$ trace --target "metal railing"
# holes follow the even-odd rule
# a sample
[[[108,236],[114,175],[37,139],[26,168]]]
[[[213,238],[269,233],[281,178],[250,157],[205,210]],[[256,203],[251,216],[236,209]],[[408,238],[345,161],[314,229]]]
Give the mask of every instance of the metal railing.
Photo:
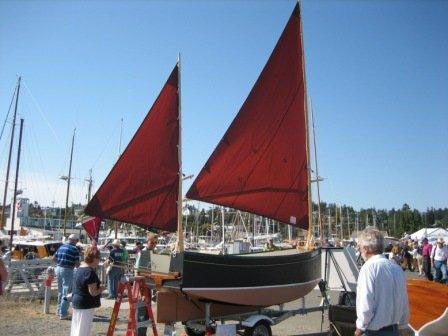
[[[48,277],[49,267],[57,268],[51,258],[43,258],[45,259],[17,260],[5,261],[5,265],[8,273],[8,280],[4,283],[5,289],[4,293],[6,297],[14,298],[15,297],[24,296],[33,299],[40,299],[44,297],[45,281]],[[102,262],[96,269],[99,278],[103,284],[107,284],[107,277],[106,270]],[[55,277],[51,287],[53,290],[57,290],[57,278]]]
[[[43,298],[44,294],[44,283],[47,276],[47,270],[52,264],[52,260],[48,258],[44,259],[22,260],[13,260],[5,262],[8,273],[8,279],[5,285],[5,294],[7,297],[24,296],[31,298]]]

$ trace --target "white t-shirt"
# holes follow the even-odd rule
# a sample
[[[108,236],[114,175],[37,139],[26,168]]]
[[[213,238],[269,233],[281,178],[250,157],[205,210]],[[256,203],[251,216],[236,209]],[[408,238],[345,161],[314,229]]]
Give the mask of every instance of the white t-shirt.
[[[437,245],[433,250],[431,255],[434,260],[437,261],[446,261],[448,258],[448,246],[444,246],[441,248]]]

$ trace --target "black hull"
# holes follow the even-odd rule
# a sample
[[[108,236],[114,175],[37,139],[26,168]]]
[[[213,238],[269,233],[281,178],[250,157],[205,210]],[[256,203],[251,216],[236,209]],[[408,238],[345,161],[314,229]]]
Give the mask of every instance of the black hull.
[[[183,256],[183,267],[181,289],[185,294],[199,299],[246,306],[268,306],[288,302],[304,296],[312,290],[321,279],[321,250],[299,253],[293,250],[285,251],[275,251],[267,253],[244,255],[218,255],[190,252],[185,252]]]

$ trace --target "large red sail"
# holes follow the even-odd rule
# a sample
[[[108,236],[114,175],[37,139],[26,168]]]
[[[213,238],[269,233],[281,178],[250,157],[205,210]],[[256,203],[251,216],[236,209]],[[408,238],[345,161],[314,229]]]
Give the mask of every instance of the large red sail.
[[[308,190],[306,118],[303,55],[301,35],[300,10],[297,4],[275,48],[252,90],[224,136],[187,193],[187,198],[194,199],[237,209],[260,215],[304,228],[308,228]]]
[[[179,168],[178,152],[179,132],[178,108],[179,104],[178,87],[178,66],[176,65],[156,100],[131,141],[99,189],[87,206],[85,212],[90,215],[112,220],[130,223],[147,228],[152,227],[174,232],[177,228],[177,208]]]

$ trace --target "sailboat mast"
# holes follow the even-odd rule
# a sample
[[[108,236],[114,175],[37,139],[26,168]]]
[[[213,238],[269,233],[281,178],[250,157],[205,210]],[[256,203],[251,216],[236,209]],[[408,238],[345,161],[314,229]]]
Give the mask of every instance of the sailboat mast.
[[[310,142],[308,124],[308,107],[307,96],[306,73],[305,60],[304,51],[303,30],[302,19],[300,14],[300,33],[301,43],[302,51],[301,49],[302,64],[302,68],[304,88],[304,109],[305,119],[306,141],[306,148],[307,168],[307,172],[308,186],[307,190],[308,198],[308,218],[309,222],[308,224],[307,243],[307,247],[310,248],[310,244],[312,240],[312,232],[313,228],[312,223],[312,203],[311,180],[311,176],[310,153]],[[301,11],[301,7],[299,2],[300,13]]]
[[[320,185],[319,187],[320,178],[318,169],[317,152],[317,148],[315,132],[314,111],[312,101],[311,102],[311,108],[312,122],[313,134],[314,156],[315,161],[316,179],[317,186],[318,206],[318,219],[320,236],[321,244],[323,241],[323,227],[321,214],[320,195]]]
[[[340,228],[340,233],[341,243],[344,238],[343,233],[344,235],[343,228],[343,219],[342,206],[343,205],[339,206],[339,212]]]
[[[350,223],[350,219],[348,207],[346,209],[347,224],[348,230],[348,239],[352,238],[351,237]]]
[[[93,183],[92,172],[92,168],[90,168],[89,171],[89,178],[85,181],[88,182],[88,189],[87,198],[87,202],[90,202],[91,196],[92,187]]]
[[[69,195],[71,179],[72,162],[73,156],[74,141],[75,139],[76,128],[75,127],[73,134],[71,148],[70,160],[69,167],[69,171],[67,179],[67,189],[66,194],[65,211],[64,216],[63,233],[64,238],[66,235],[66,229],[67,217],[68,207]]]
[[[3,229],[5,221],[5,213],[7,194],[9,179],[10,166],[13,146],[15,129],[15,125],[18,105],[18,101],[20,89],[21,77],[18,78],[16,96],[14,114],[13,119],[11,135],[9,152],[8,157],[6,176],[5,183],[4,193],[3,197],[2,216],[1,221],[0,230]]]
[[[224,208],[225,207],[221,206],[221,210],[222,228],[222,253],[224,256],[225,252],[225,223],[224,212]]]
[[[182,154],[182,148],[181,115],[181,56],[179,52],[178,57],[178,120],[179,130],[178,153],[179,172],[178,181],[179,184],[178,189],[178,195],[177,208],[178,212],[177,221],[177,234],[178,232],[177,250],[179,252],[183,252],[184,250],[183,229],[182,225],[183,221],[182,210]]]
[[[120,121],[120,134],[118,148],[118,159],[120,158],[121,154],[122,135],[123,131],[123,118],[121,118]],[[119,223],[118,221],[115,221],[114,226],[115,235],[115,239],[118,239]]]
[[[360,212],[356,213],[356,237],[358,237],[359,233],[359,213]]]
[[[16,169],[15,180],[14,191],[13,202],[11,206],[12,213],[11,217],[11,221],[10,242],[10,251],[12,251],[13,243],[14,230],[14,226],[16,210],[16,201],[17,193],[18,179],[20,162],[21,148],[22,141],[23,127],[24,119],[21,119],[20,127],[20,131],[18,147],[17,158]]]

